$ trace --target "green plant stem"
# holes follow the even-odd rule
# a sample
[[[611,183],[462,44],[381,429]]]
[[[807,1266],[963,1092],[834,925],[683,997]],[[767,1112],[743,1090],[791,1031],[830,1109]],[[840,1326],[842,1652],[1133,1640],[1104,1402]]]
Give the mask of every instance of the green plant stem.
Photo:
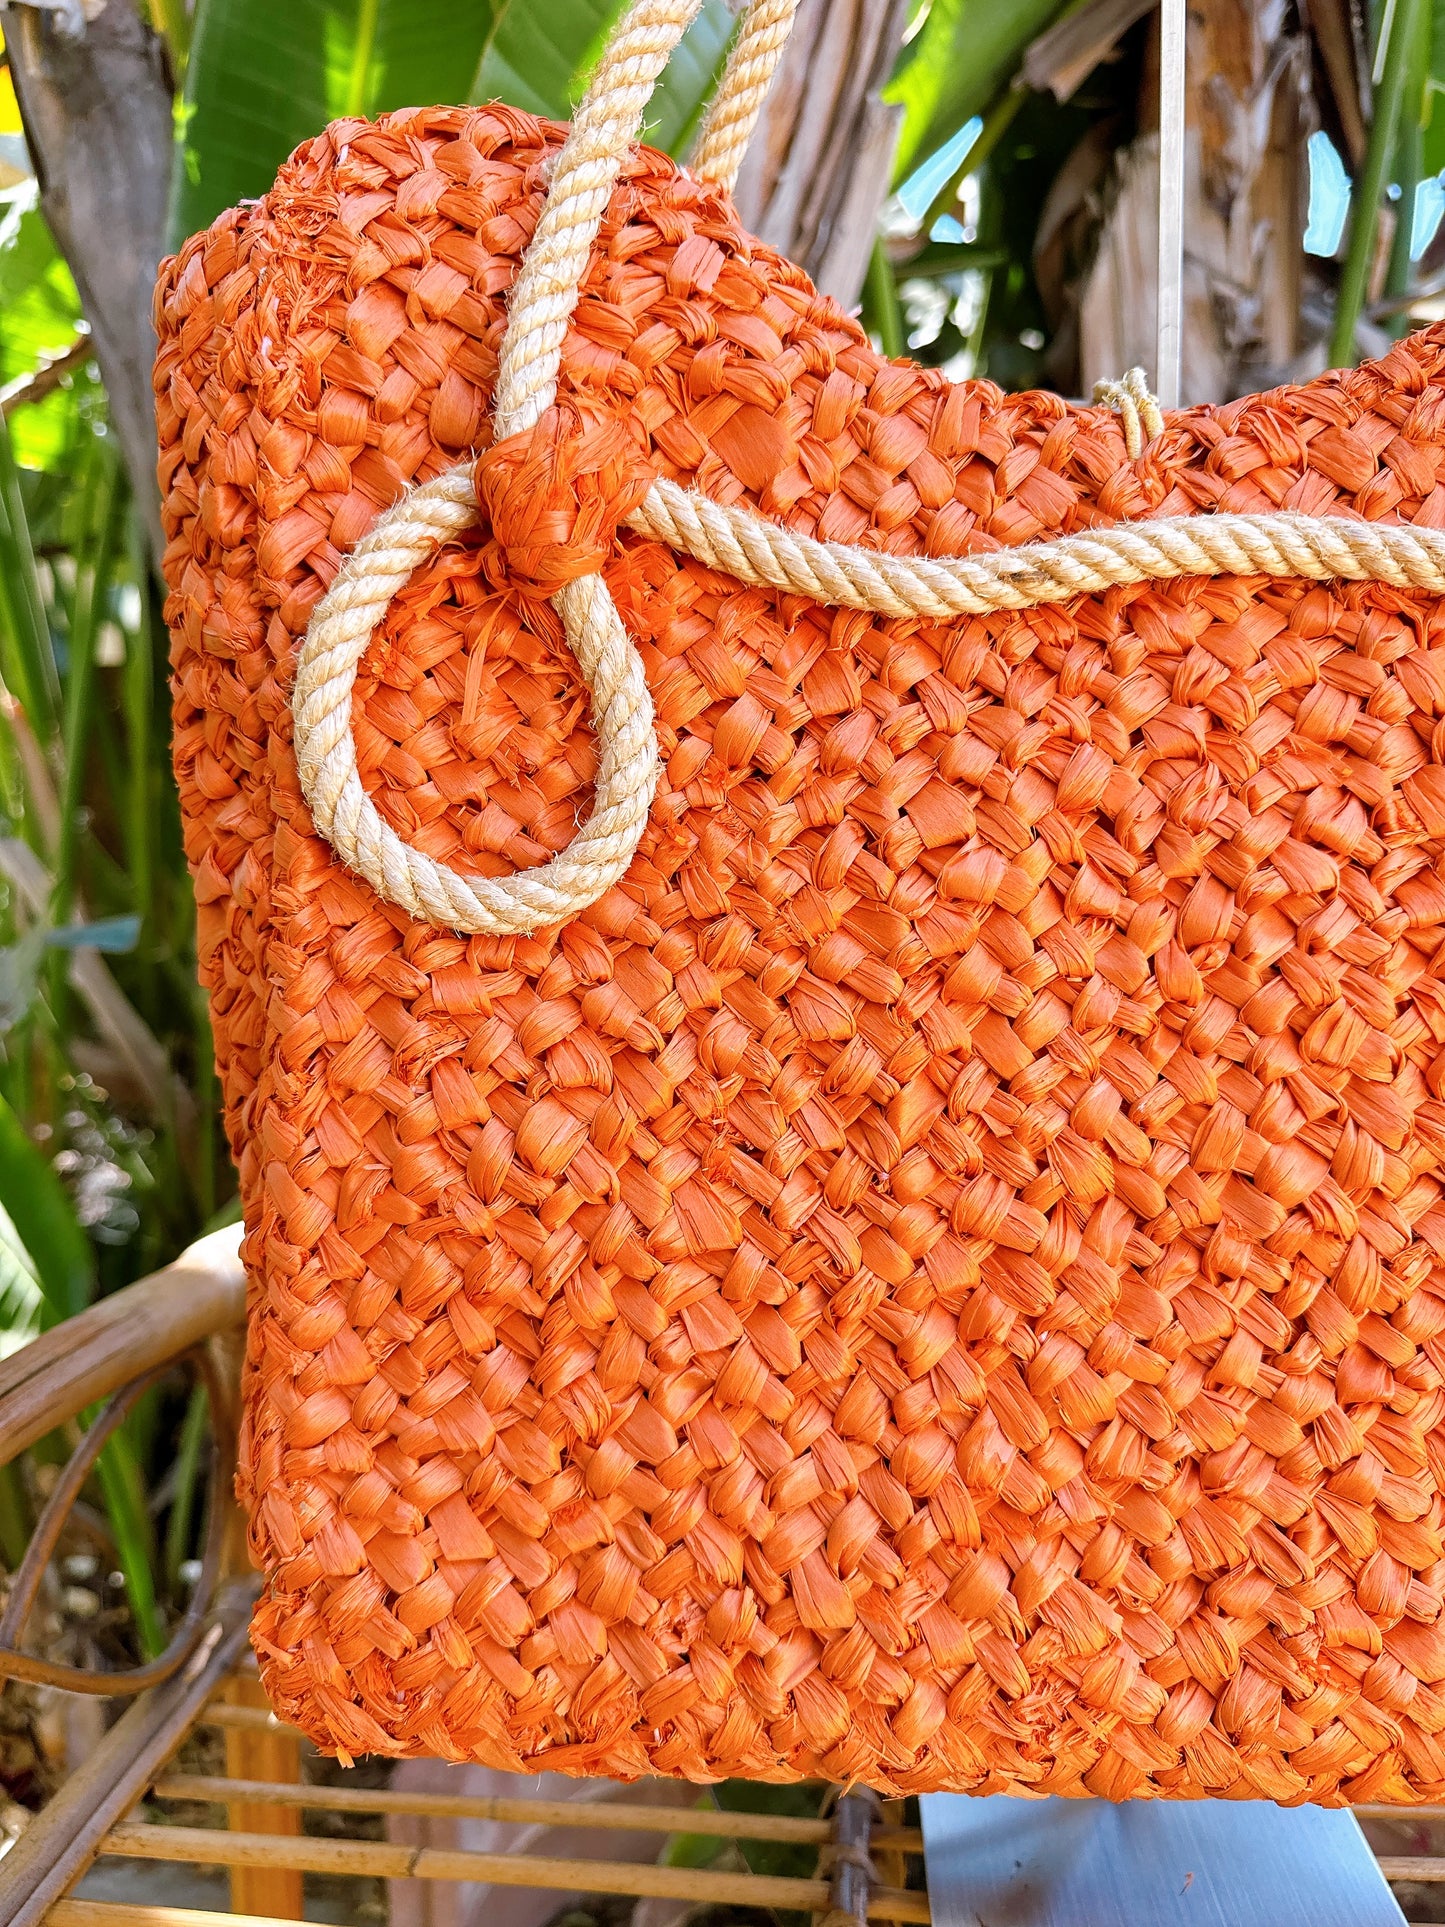
[[[1377,90],[1365,160],[1353,197],[1347,250],[1337,298],[1330,348],[1331,366],[1353,366],[1357,358],[1355,336],[1368,294],[1370,274],[1375,261],[1381,204],[1411,64],[1410,56],[1418,38],[1418,15],[1426,0],[1395,0],[1385,49],[1381,83]]]
[[[117,1560],[124,1578],[142,1654],[147,1660],[158,1656],[166,1644],[163,1624],[156,1597],[153,1573],[153,1537],[145,1504],[145,1485],[130,1441],[123,1427],[104,1445],[97,1464],[97,1473],[116,1546]]]
[[[1400,195],[1384,292],[1386,297],[1406,297],[1414,277],[1414,265],[1411,259],[1415,204],[1423,168],[1423,141],[1431,103],[1429,88],[1433,35],[1432,7],[1421,5],[1416,10],[1415,29],[1408,55],[1400,123],[1396,144],[1394,172]],[[1396,335],[1407,332],[1413,323],[1402,307],[1389,324]]]
[[[174,77],[178,85],[183,78],[190,47],[191,21],[184,0],[150,0],[150,11],[153,28],[164,40],[168,48]]]
[[[359,116],[366,111],[369,79],[375,48],[381,0],[358,0],[356,35],[344,111],[348,116]]]
[[[935,222],[943,215],[952,211],[964,181],[987,162],[1028,96],[1024,87],[1011,87],[1004,92],[985,116],[982,127],[949,180],[935,197],[926,213],[920,231],[928,237]]]
[[[38,743],[49,743],[59,704],[59,681],[16,463],[4,417],[0,414],[0,665],[5,681],[22,706]]]
[[[88,746],[95,698],[95,654],[114,544],[117,502],[121,485],[118,452],[111,437],[96,450],[97,469],[91,530],[92,557],[77,583],[70,635],[63,742],[64,762],[61,790],[61,818],[52,899],[52,918],[57,928],[70,920],[76,900],[80,818]]]
[[[903,320],[892,266],[882,237],[877,237],[874,243],[865,283],[863,304],[865,325],[877,336],[881,350],[889,358],[900,358],[906,350]]]
[[[94,1251],[75,1214],[71,1199],[50,1160],[29,1135],[16,1111],[0,1099],[0,1199],[33,1266],[44,1300],[43,1323],[55,1324],[85,1309],[95,1291]]]
[[[48,1158],[30,1138],[14,1110],[0,1100],[0,1196],[35,1272],[42,1294],[42,1324],[51,1328],[83,1309],[95,1292],[94,1252],[65,1189]],[[144,1502],[144,1486],[130,1441],[122,1429],[107,1442],[98,1460],[97,1473],[136,1623],[138,1637],[147,1657],[153,1657],[165,1643],[153,1582],[153,1538]]]
[[[203,1451],[209,1428],[209,1403],[204,1387],[198,1385],[192,1390],[182,1427],[176,1461],[175,1489],[168,1520],[165,1547],[165,1572],[173,1590],[178,1588],[180,1569],[188,1554],[200,1477]]]
[[[142,942],[154,939],[154,847],[152,799],[154,672],[153,612],[145,534],[139,514],[133,511],[129,519],[128,544],[130,564],[139,593],[139,615],[135,632],[127,636],[125,657],[121,675],[121,704],[126,736],[126,787],[124,801],[124,835],[132,905],[142,924]]]

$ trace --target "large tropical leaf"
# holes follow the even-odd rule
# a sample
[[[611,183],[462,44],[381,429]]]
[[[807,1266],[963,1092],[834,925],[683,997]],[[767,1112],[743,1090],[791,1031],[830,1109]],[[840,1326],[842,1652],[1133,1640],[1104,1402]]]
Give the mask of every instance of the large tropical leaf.
[[[266,192],[285,157],[333,118],[346,113],[376,114],[389,108],[466,99],[492,18],[490,0],[200,0],[178,121],[179,149],[172,205],[172,239],[177,241],[207,224],[225,207]]]
[[[677,156],[684,153],[715,85],[736,19],[724,0],[707,0],[674,54],[650,102],[644,125],[644,136],[649,143]]]
[[[1445,0],[1435,0],[1431,8],[1423,92],[1418,108],[1422,134],[1422,173],[1427,178],[1439,176],[1445,168]],[[1416,103],[1407,99],[1406,112],[1410,112]]]
[[[228,205],[264,194],[286,154],[325,123],[328,94],[325,33],[330,7],[322,0],[203,0],[198,9],[184,93],[177,110],[177,148],[170,217],[171,241],[176,243],[205,226]]]
[[[178,148],[170,227],[173,244],[210,222],[225,207],[265,193],[288,154],[337,115],[440,102],[501,99],[531,111],[563,118],[569,113],[622,5],[617,0],[409,0],[200,0],[178,119]],[[732,24],[724,0],[707,0],[651,104],[648,138],[671,147],[691,132]]]
[[[546,116],[565,119],[583,92],[588,73],[603,49],[607,35],[622,9],[622,0],[548,0],[544,9],[533,0],[498,0],[470,98],[479,103],[497,98]],[[650,143],[673,152],[687,140],[710,90],[734,22],[724,0],[708,0],[676,51],[649,104],[644,132]]]
[[[986,111],[1017,69],[1030,42],[1065,9],[1064,0],[934,0],[921,29],[910,42],[886,93],[888,99],[903,106],[904,116],[897,153],[895,178],[902,180],[919,161],[950,138],[969,118]]]
[[[32,177],[0,195],[0,386],[31,373],[73,345],[83,324],[79,298],[71,275],[39,211],[37,184]],[[18,410],[11,423],[11,439],[20,465],[35,468],[54,466],[70,448],[74,427],[73,394],[57,389],[41,403]]]

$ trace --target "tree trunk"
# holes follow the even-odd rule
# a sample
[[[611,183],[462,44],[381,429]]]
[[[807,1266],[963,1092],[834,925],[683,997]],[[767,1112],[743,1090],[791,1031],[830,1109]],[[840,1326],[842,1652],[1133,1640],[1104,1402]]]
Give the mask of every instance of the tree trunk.
[[[1284,376],[1299,349],[1306,139],[1316,120],[1310,86],[1309,46],[1288,0],[1195,0],[1189,11],[1183,402],[1223,401]],[[1120,154],[1095,261],[1080,297],[1080,368],[1083,390],[1136,364],[1154,375],[1158,214],[1158,138],[1151,130]],[[1151,128],[1157,119],[1157,73],[1147,85],[1142,122]]]
[[[162,45],[129,0],[104,0],[78,31],[67,31],[63,14],[25,4],[7,10],[5,47],[40,188],[42,210],[76,281],[109,400],[110,413],[136,497],[158,542],[155,433],[151,373],[155,345],[150,316],[151,295],[164,237],[172,139],[171,93]]]
[[[806,268],[820,289],[850,308],[856,303],[869,262],[878,211],[888,192],[901,111],[883,101],[880,94],[893,68],[910,8],[910,0],[801,0],[793,32],[737,184],[736,201],[744,222],[764,240]]]

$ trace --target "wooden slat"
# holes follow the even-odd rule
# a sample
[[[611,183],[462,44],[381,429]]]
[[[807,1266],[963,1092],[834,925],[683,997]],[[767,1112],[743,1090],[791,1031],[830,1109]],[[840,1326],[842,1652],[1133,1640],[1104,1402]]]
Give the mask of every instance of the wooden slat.
[[[6,1463],[53,1429],[124,1385],[240,1321],[244,1315],[245,1275],[239,1259],[240,1226],[231,1226],[200,1239],[168,1267],[109,1296],[42,1335],[0,1363],[0,1464]]]
[[[284,1731],[300,1737],[299,1730],[282,1721],[271,1711],[264,1707],[228,1704],[223,1701],[213,1701],[204,1709],[197,1725],[230,1730],[246,1730],[258,1732]]]
[[[239,1787],[258,1781],[298,1784],[301,1776],[300,1736],[294,1729],[277,1724],[267,1730],[229,1729],[224,1733],[225,1759],[229,1783]],[[296,1869],[269,1865],[236,1867],[231,1871],[230,1890],[233,1911],[300,1921],[303,1917],[303,1875]],[[260,1800],[244,1795],[228,1800],[227,1826],[237,1831],[279,1837],[300,1836],[303,1816],[297,1804],[283,1800]],[[270,1712],[259,1678],[232,1676],[224,1688],[228,1704]]]
[[[55,1903],[46,1919],[46,1927],[294,1927],[272,1916],[243,1915],[156,1905],[65,1899]]]
[[[822,1846],[832,1837],[830,1821],[789,1816],[675,1807],[623,1801],[593,1802],[462,1795],[239,1780],[202,1775],[172,1774],[157,1782],[152,1791],[158,1798],[231,1805],[240,1801],[329,1811],[394,1813],[421,1816],[477,1819],[519,1825],[553,1825],[587,1829],[697,1834],[726,1839],[742,1839]],[[923,1837],[919,1828],[881,1827],[872,1830],[870,1844],[903,1854],[923,1852]]]
[[[1424,1855],[1414,1856],[1382,1855],[1376,1857],[1386,1881],[1416,1882],[1430,1884],[1445,1882],[1445,1857]]]
[[[1445,1805],[1431,1805],[1411,1806],[1381,1803],[1364,1803],[1350,1807],[1358,1820],[1445,1822]]]
[[[282,1839],[202,1828],[131,1824],[113,1828],[100,1851],[125,1857],[221,1866],[270,1865],[321,1873],[484,1882],[493,1885],[684,1900],[695,1904],[722,1903],[813,1913],[826,1910],[831,1897],[828,1881],[527,1855],[479,1853],[320,1838]],[[870,1898],[869,1917],[927,1927],[931,1919],[925,1894],[884,1889]]]

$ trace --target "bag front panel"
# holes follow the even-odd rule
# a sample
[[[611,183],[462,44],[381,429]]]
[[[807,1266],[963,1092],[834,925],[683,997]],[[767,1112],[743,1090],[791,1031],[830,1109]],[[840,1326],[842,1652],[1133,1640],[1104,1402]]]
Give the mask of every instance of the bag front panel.
[[[252,1281],[241,1485],[266,1586],[254,1633],[272,1703],[327,1750],[472,1758],[515,1770],[861,1780],[882,1788],[1395,1800],[1445,1795],[1438,1333],[1445,1329],[1438,1085],[1444,686],[1438,604],[1380,586],[1195,580],[948,625],[885,620],[748,588],[629,535],[611,546],[607,581],[647,664],[664,770],[648,832],[624,883],[572,924],[525,939],[458,938],[380,903],[315,834],[297,784],[286,699],[296,642],[341,557],[397,491],[482,445],[506,295],[560,131],[508,110],[437,109],[338,125],[299,152],[268,199],[198,236],[161,272],[158,378],[179,782]],[[644,150],[616,195],[564,358],[562,401],[588,476],[616,490],[650,467],[822,537],[941,554],[1156,512],[1289,507],[1445,523],[1440,344],[1424,335],[1356,374],[1183,416],[1133,464],[1111,415],[882,361],[852,322],[738,226],[727,202]],[[362,775],[388,823],[455,868],[503,874],[565,846],[588,807],[595,759],[584,691],[546,597],[517,588],[519,562],[579,535],[544,447],[504,530],[477,529],[416,573],[363,660],[353,709]]]

